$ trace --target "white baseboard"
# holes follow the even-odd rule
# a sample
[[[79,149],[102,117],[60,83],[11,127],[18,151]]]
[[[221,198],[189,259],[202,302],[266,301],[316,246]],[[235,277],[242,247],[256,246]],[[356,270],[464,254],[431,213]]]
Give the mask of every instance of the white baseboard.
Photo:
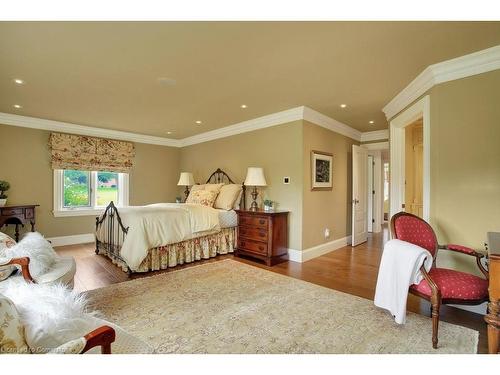
[[[95,234],[93,233],[88,233],[86,234],[73,235],[67,236],[55,237],[47,238],[47,240],[51,241],[53,247],[61,246],[72,245],[77,244],[90,243],[95,241]]]
[[[346,237],[335,240],[316,246],[303,250],[288,249],[288,255],[290,261],[301,262],[305,262],[309,260],[346,246],[350,243],[351,239],[351,235]]]
[[[487,311],[487,302],[485,302],[479,305],[455,305],[453,304],[448,306],[452,306],[457,308],[460,309],[479,314],[484,315],[486,315]]]

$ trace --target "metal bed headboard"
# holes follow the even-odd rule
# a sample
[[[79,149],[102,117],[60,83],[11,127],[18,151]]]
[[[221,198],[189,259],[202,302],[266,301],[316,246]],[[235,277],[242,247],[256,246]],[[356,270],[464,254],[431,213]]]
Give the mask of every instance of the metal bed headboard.
[[[230,178],[226,172],[219,168],[217,168],[217,170],[210,175],[210,176],[205,183],[207,184],[210,183],[224,183],[235,184],[235,182]],[[246,210],[246,187],[243,182],[242,185],[242,194],[240,202],[240,209]]]

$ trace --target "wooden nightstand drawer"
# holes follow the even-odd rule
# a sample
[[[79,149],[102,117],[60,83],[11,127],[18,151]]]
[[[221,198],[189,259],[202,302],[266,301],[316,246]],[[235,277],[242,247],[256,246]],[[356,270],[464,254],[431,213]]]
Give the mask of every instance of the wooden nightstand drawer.
[[[23,209],[21,208],[17,208],[19,209],[2,209],[2,216],[10,216],[19,215],[23,214]]]
[[[268,251],[268,249],[267,244],[263,242],[259,242],[242,238],[238,238],[238,248],[244,250],[264,255],[267,255]]]
[[[240,226],[238,229],[238,233],[240,237],[244,237],[248,239],[250,239],[262,241],[267,241],[268,237],[267,227],[266,229],[262,228],[247,226]]]
[[[240,215],[239,218],[239,225],[252,226],[258,227],[267,228],[269,219],[266,217],[252,216]]]
[[[265,261],[268,266],[284,261],[288,259],[288,211],[266,211],[260,210],[254,211],[236,210],[238,217],[237,247],[235,251],[235,256],[246,256]]]

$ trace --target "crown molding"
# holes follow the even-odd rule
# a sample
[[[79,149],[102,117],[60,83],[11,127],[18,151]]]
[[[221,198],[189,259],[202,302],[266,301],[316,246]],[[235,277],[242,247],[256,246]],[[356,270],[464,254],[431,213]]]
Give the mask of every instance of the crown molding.
[[[308,121],[332,131],[351,138],[358,141],[362,141],[361,140],[362,133],[359,131],[349,126],[331,118],[308,107],[303,107],[303,120]]]
[[[199,134],[179,140],[147,135],[101,128],[51,120],[5,113],[0,113],[0,124],[51,131],[121,140],[172,147],[183,147],[240,134],[300,120],[305,120],[332,131],[359,141],[375,140],[388,138],[385,134],[386,130],[363,133],[308,107],[301,106],[220,128]]]
[[[224,127],[185,138],[180,141],[180,147],[184,147],[217,139],[236,135],[257,130],[282,124],[303,119],[303,107],[296,107],[291,109],[279,112],[253,119]]]
[[[157,145],[173,147],[179,147],[180,141],[166,138],[113,130],[75,124],[32,117],[4,113],[0,113],[0,124],[29,128],[75,134],[81,135],[101,137],[105,138]]]
[[[471,76],[495,70],[500,69],[500,44],[493,47],[470,54],[435,64],[429,66],[423,71],[382,109],[388,120],[392,118],[431,88],[438,84]]]
[[[361,142],[367,142],[379,140],[384,140],[389,139],[389,131],[388,129],[385,129],[381,130],[367,132],[363,132],[361,135]]]
[[[389,142],[387,141],[383,141],[385,142],[381,142],[364,144],[362,146],[368,150],[374,151],[377,150],[384,150],[389,149]]]

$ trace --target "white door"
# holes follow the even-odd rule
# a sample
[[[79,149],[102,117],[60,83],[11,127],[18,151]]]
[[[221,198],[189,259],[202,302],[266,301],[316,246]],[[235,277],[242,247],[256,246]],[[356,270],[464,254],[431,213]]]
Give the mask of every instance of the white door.
[[[352,246],[356,246],[367,241],[367,209],[368,163],[367,149],[354,145],[352,147],[352,228]]]
[[[368,177],[367,198],[367,229],[369,233],[373,232],[374,214],[374,209],[373,211],[374,203],[373,199],[374,189],[374,157],[369,154],[367,164]]]

